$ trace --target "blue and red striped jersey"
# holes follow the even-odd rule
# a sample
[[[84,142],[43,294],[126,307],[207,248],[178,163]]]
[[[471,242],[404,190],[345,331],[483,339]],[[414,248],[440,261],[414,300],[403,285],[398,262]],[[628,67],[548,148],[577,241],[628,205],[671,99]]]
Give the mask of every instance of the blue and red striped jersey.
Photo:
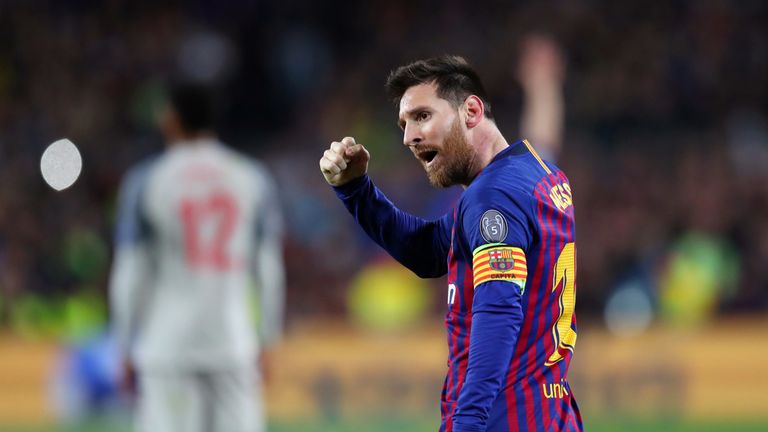
[[[580,413],[567,379],[568,368],[576,340],[575,294],[576,288],[576,264],[575,227],[572,194],[568,179],[557,167],[542,160],[526,140],[521,140],[500,152],[463,193],[454,211],[437,220],[428,221],[398,210],[365,176],[336,189],[337,194],[367,233],[396,259],[422,277],[438,277],[447,273],[448,305],[445,321],[449,349],[448,368],[441,396],[441,431],[583,431]]]

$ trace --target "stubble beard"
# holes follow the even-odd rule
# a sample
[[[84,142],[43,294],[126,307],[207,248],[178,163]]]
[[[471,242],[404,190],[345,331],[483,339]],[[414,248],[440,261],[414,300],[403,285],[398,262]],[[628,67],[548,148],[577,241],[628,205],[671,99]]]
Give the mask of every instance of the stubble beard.
[[[446,188],[457,184],[468,185],[470,180],[472,163],[475,155],[473,149],[469,144],[460,126],[458,117],[453,123],[449,132],[445,139],[443,148],[439,154],[439,165],[431,169],[425,167],[429,181],[435,188]]]

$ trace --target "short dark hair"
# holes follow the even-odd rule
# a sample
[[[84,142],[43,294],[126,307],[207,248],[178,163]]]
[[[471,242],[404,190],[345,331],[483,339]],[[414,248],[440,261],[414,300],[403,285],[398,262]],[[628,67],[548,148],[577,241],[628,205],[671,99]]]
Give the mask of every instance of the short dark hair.
[[[176,113],[181,126],[185,131],[192,132],[214,129],[216,113],[214,95],[212,89],[205,85],[193,83],[183,83],[171,83],[168,93],[168,101],[172,110]]]
[[[454,55],[444,55],[442,56],[419,60],[397,68],[390,73],[386,83],[386,87],[395,104],[399,104],[401,98],[409,88],[417,85],[435,83],[437,87],[437,96],[447,100],[457,107],[465,101],[468,96],[473,95],[477,96],[483,101],[485,112],[485,117],[492,120],[491,106],[484,87],[477,73],[463,57]]]

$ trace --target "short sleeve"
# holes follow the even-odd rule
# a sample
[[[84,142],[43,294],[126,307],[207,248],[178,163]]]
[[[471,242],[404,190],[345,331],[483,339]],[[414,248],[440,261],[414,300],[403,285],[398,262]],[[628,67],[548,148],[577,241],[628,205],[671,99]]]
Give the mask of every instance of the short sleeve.
[[[257,207],[259,216],[255,230],[256,238],[261,239],[268,237],[281,238],[284,230],[283,219],[277,184],[269,170],[260,162],[255,160],[251,160],[251,167],[255,181],[250,187],[257,195]]]
[[[492,188],[486,188],[466,195],[462,201],[462,230],[465,242],[472,254],[473,279],[475,288],[488,281],[502,281],[515,283],[524,289],[527,276],[527,265],[526,254],[532,241],[532,226],[529,215],[526,209],[530,208],[531,197],[518,191],[509,191]]]
[[[126,177],[121,186],[118,198],[117,218],[115,230],[115,244],[119,246],[127,246],[135,244],[148,238],[151,232],[150,225],[144,211],[142,200],[145,188],[150,171],[151,162],[145,162],[132,169]]]

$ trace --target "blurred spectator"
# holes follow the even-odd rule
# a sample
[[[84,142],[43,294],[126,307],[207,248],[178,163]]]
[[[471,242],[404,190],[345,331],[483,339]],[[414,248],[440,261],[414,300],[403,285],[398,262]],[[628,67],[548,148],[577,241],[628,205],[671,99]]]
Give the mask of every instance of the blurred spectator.
[[[560,153],[562,144],[564,116],[563,84],[565,77],[565,67],[563,55],[558,45],[550,36],[538,34],[525,36],[522,42],[518,70],[518,78],[525,94],[521,123],[521,136],[525,137],[537,146],[537,151],[546,159],[555,161]]]

